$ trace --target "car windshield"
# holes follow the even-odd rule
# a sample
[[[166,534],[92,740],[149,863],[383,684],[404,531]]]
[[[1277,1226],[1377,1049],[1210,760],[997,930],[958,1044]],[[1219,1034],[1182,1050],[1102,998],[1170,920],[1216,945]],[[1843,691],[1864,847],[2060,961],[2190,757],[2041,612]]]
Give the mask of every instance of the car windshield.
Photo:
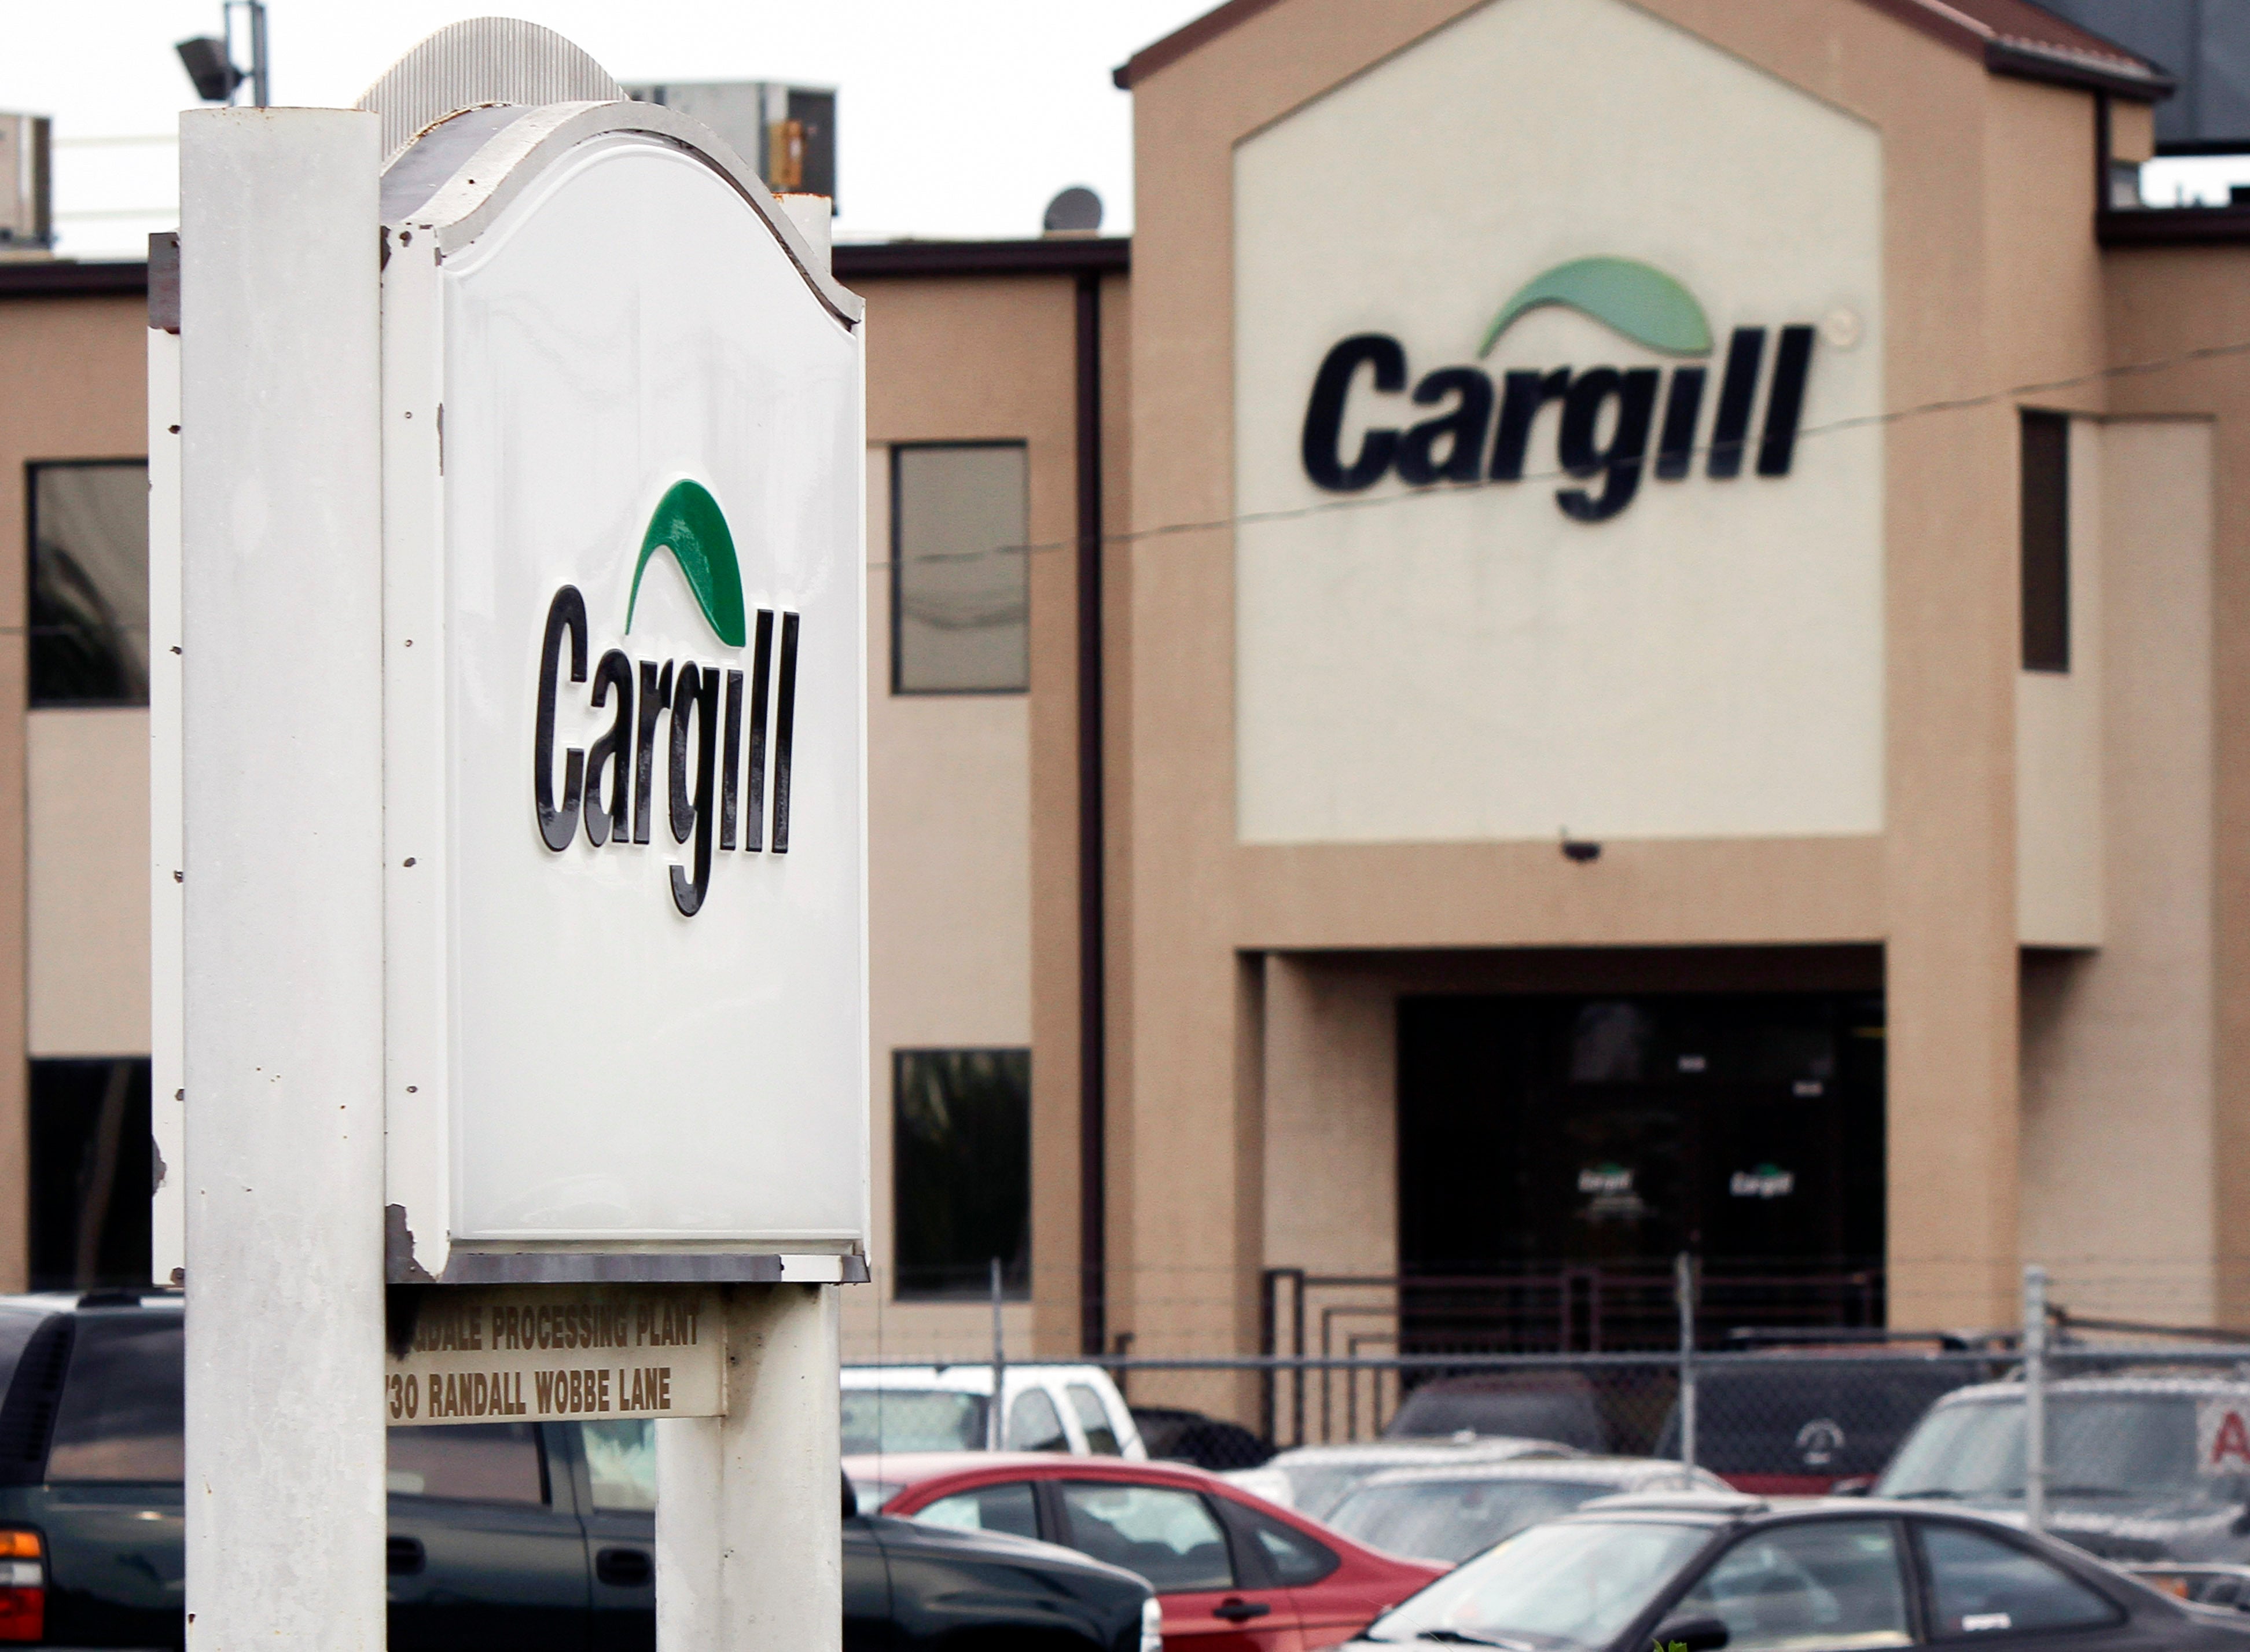
[[[2148,1394],[2049,1394],[2046,1411],[2048,1495],[2108,1501],[2179,1499],[2240,1503],[2250,1487],[2244,1476],[2200,1476],[2196,1472],[2197,1402],[2190,1396]],[[1878,1496],[1930,1499],[2010,1499],[2025,1495],[2025,1411],[2019,1396],[1941,1407],[1931,1412],[1903,1444],[1874,1490]]]
[[[1362,1486],[1349,1493],[1326,1519],[1335,1529],[1373,1547],[1405,1556],[1450,1563],[1460,1561],[1520,1530],[1573,1510],[1591,1498],[1617,1491],[1618,1486],[1591,1481],[1449,1479]]]
[[[1576,1520],[1532,1526],[1446,1575],[1371,1625],[1365,1637],[1377,1642],[1457,1641],[1467,1642],[1528,1635],[1560,1652],[1607,1647],[1707,1544],[1712,1533],[1701,1525],[1672,1523]]]
[[[981,1395],[942,1389],[862,1388],[843,1391],[841,1418],[842,1450],[846,1456],[982,1449],[987,1444],[987,1399]]]
[[[1276,1461],[1268,1465],[1287,1477],[1293,1507],[1316,1518],[1325,1518],[1356,1485],[1369,1476],[1397,1465],[1377,1462],[1348,1461],[1295,1463]]]

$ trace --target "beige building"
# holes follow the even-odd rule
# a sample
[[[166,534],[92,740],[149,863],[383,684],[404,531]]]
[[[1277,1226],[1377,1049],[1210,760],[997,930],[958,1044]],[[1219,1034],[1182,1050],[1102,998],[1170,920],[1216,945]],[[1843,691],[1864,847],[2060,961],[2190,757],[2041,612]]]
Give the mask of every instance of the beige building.
[[[1232,0],[1125,65],[1139,134],[1133,244],[1100,239],[839,247],[838,273],[867,298],[875,1282],[850,1304],[850,1356],[977,1358],[997,1259],[1012,1352],[1201,1355],[1277,1346],[1578,1348],[1667,1334],[1672,1258],[1695,1255],[1715,1317],[1844,1325],[1990,1325],[2013,1318],[2021,1264],[2044,1261],[2073,1309],[2178,1324],[2244,1323],[2250,1230],[2226,1190],[2250,1170],[2250,762],[2223,733],[2250,692],[2250,502],[2234,485],[2250,430],[2250,210],[2118,205],[2169,82],[2144,62],[2021,0]],[[0,885],[24,990],[0,989],[0,1149],[1,1284],[93,1279],[131,1253],[132,1106],[147,1107],[145,832],[121,471],[143,452],[138,268],[1,265],[0,533],[22,522],[25,583],[0,582],[0,625],[26,640],[0,726],[0,787],[26,877]],[[1247,1410],[1248,1383],[1144,1374],[1135,1392]]]

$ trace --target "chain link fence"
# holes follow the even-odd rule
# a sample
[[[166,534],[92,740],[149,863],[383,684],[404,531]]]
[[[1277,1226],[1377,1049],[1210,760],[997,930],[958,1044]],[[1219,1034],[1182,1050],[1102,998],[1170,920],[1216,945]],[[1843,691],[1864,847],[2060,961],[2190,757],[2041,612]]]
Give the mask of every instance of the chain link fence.
[[[1404,1448],[1452,1444],[1485,1454],[1495,1436],[1605,1456],[1661,1460],[1764,1496],[1868,1492],[2013,1517],[2116,1562],[2250,1568],[2250,1336],[2070,1315],[2046,1304],[2043,1272],[2030,1269],[2022,1326],[1972,1334],[1916,1335],[1849,1325],[1698,1327],[1694,1279],[1676,1280],[1677,1346],[1611,1353],[1400,1352],[1395,1318],[1362,1342],[1331,1314],[1307,1352],[1167,1356],[1114,1353],[1072,1362],[1104,1368],[1130,1404],[1149,1453],[1222,1471],[1266,1469],[1260,1488],[1288,1497],[1292,1464],[1333,1476],[1356,1461],[1380,1469]],[[987,1358],[944,1360],[927,1380],[894,1359],[855,1364],[846,1386],[887,1383],[884,1393],[846,1393],[846,1449],[1079,1449],[1066,1434],[1063,1389],[1020,1370],[1004,1413],[990,1399],[1006,1379]],[[1010,1328],[1004,1311],[992,1318],[1004,1367]]]

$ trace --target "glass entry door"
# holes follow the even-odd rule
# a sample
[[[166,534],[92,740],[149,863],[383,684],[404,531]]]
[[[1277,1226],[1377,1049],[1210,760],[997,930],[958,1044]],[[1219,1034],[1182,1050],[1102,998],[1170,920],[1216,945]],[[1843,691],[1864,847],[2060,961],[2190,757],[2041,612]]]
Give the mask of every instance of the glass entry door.
[[[1880,997],[1836,995],[1674,995],[1627,997],[1456,996],[1404,999],[1399,1008],[1399,1215],[1408,1339],[1420,1346],[1621,1346],[1664,1342],[1672,1324],[1670,1269],[1683,1249],[1701,1259],[1710,1306],[1736,1301],[1746,1319],[1848,1323],[1867,1316],[1867,1293],[1838,1290],[1836,1280],[1880,1269],[1883,1248],[1883,1017]]]

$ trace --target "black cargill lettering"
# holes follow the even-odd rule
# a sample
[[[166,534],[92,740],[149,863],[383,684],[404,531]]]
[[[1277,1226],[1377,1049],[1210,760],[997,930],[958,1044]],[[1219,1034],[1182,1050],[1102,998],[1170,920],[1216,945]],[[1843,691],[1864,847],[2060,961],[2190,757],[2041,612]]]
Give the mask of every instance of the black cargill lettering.
[[[657,1368],[657,1398],[653,1409],[666,1410],[671,1409],[670,1387],[671,1369],[667,1366]]]
[[[486,1373],[480,1372],[469,1374],[468,1382],[471,1391],[469,1397],[469,1415],[487,1415],[490,1398],[487,1377]]]
[[[611,1409],[611,1368],[604,1367],[598,1373],[598,1391],[597,1410],[606,1413]]]
[[[570,1368],[568,1373],[567,1381],[568,1400],[565,1408],[568,1412],[575,1413],[580,1409],[582,1395],[581,1372],[576,1368]]]
[[[554,1373],[547,1370],[540,1370],[534,1373],[535,1396],[541,1415],[550,1415],[554,1412]]]
[[[519,1372],[512,1374],[513,1404],[512,1408],[514,1415],[527,1415],[527,1409],[523,1398],[522,1374]]]

